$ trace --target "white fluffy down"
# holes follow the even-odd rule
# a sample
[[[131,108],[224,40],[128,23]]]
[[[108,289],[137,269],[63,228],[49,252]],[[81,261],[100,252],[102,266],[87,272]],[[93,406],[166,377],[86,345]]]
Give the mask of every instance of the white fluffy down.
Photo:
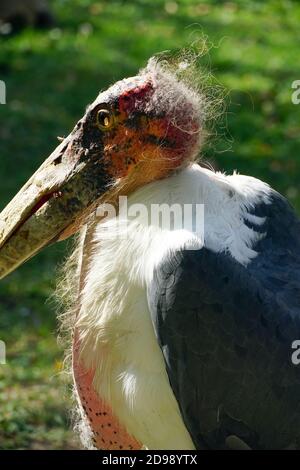
[[[215,252],[228,251],[240,264],[247,265],[257,254],[253,247],[262,235],[244,224],[245,216],[259,227],[265,220],[247,214],[247,210],[260,201],[269,202],[270,187],[255,179],[235,174],[227,176],[204,169],[195,164],[162,181],[154,182],[136,191],[129,199],[129,204],[143,203],[149,206],[154,203],[192,203],[205,204],[205,223],[204,240],[199,240],[196,232],[162,230],[158,227],[130,222],[128,236],[120,239],[120,226],[117,222],[117,218],[95,225],[93,234],[94,246],[92,259],[81,296],[81,307],[77,321],[82,343],[82,358],[87,366],[96,368],[94,386],[98,393],[110,403],[114,412],[132,435],[150,449],[194,449],[193,443],[184,425],[166,373],[163,357],[155,336],[151,321],[147,300],[147,285],[151,280],[154,268],[170,251],[178,249],[189,243],[203,245]]]

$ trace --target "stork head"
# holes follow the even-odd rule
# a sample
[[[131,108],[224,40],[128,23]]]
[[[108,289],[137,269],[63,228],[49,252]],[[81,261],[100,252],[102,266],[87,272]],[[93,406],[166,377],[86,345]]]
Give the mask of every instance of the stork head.
[[[106,91],[101,93],[87,109],[85,114],[70,133],[42,165],[0,215],[0,278],[4,277],[48,244],[68,236],[75,232],[80,225],[78,221],[93,205],[96,201],[109,199],[112,193],[126,195],[139,187],[157,179],[167,177],[170,173],[188,163],[197,155],[203,134],[202,130],[204,106],[201,96],[184,84],[176,79],[175,75],[152,59],[146,68],[135,77],[126,79],[116,83]]]

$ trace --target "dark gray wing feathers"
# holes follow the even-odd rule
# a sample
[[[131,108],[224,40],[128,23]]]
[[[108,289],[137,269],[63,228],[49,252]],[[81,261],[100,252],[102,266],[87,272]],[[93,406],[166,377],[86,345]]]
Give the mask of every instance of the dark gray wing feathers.
[[[225,448],[229,436],[236,436],[253,448],[285,448],[291,446],[300,447],[300,366],[296,366],[291,362],[293,340],[300,339],[300,225],[292,210],[283,198],[274,193],[274,202],[270,205],[263,204],[253,210],[254,215],[266,216],[265,230],[267,234],[255,247],[259,254],[246,268],[226,253],[216,254],[205,248],[195,251],[181,251],[167,257],[156,270],[148,294],[150,308],[155,331],[164,356],[170,383],[179,404],[183,419],[197,448]]]

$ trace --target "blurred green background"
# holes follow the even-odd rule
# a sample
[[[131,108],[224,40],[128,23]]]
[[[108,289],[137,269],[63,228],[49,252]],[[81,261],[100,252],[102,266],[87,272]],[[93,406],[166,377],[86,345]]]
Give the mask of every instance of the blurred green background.
[[[7,84],[7,106],[0,106],[0,210],[57,144],[56,136],[66,135],[99,91],[116,80],[135,73],[153,54],[163,50],[184,47],[196,41],[205,33],[214,44],[209,54],[212,72],[230,92],[226,120],[217,129],[220,139],[206,150],[205,158],[229,173],[234,169],[263,179],[287,196],[300,212],[300,152],[300,107],[291,103],[292,82],[300,78],[300,4],[296,1],[216,1],[110,0],[104,1],[76,0],[54,0],[51,5],[56,18],[56,26],[47,31],[38,31],[28,28],[13,36],[0,38],[0,78]],[[63,261],[67,245],[61,244],[48,249],[0,283],[0,338],[7,344],[7,364],[0,366],[0,448],[68,449],[80,446],[70,429],[68,390],[61,371],[63,354],[56,341],[57,324],[54,305],[47,301],[54,289],[58,262]]]

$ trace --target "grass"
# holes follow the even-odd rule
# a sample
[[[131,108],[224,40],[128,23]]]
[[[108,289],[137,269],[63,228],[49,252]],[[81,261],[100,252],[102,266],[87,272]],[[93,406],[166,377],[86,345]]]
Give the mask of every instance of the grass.
[[[57,26],[49,31],[24,30],[20,35],[0,38],[0,78],[7,84],[7,106],[0,106],[0,175],[0,210],[57,144],[56,135],[66,135],[99,91],[118,79],[134,74],[155,52],[187,46],[205,35],[215,44],[209,55],[212,72],[229,91],[229,104],[225,123],[216,129],[220,138],[205,150],[205,157],[219,168],[229,172],[234,169],[264,179],[288,197],[300,212],[299,178],[300,174],[299,141],[300,131],[300,107],[291,103],[292,81],[300,79],[299,38],[300,4],[289,0],[264,2],[243,0],[232,2],[185,0],[177,1],[147,0],[125,1],[53,0],[53,6],[57,19]],[[0,283],[0,338],[7,343],[7,364],[0,367],[0,448],[76,448],[79,444],[71,432],[68,414],[69,402],[64,381],[60,372],[63,355],[56,342],[57,325],[53,306],[47,300],[54,289],[57,262],[65,256],[66,246],[62,244],[48,249]]]

